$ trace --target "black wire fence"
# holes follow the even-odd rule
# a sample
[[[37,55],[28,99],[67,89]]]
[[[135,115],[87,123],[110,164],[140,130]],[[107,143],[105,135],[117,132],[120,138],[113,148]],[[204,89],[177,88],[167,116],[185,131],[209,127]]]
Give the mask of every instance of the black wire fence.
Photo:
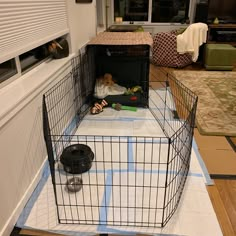
[[[168,75],[165,81],[152,82],[149,91],[149,104],[148,109],[154,117],[156,124],[153,129],[160,126],[161,134],[152,136],[148,135],[129,136],[91,135],[81,135],[76,131],[86,115],[92,107],[95,72],[92,55],[84,53],[73,59],[71,72],[43,95],[43,109],[44,135],[46,143],[53,187],[57,209],[59,223],[72,224],[81,224],[117,226],[156,227],[164,227],[171,218],[179,204],[189,170],[194,126],[197,101],[197,97],[188,89],[172,76]]]

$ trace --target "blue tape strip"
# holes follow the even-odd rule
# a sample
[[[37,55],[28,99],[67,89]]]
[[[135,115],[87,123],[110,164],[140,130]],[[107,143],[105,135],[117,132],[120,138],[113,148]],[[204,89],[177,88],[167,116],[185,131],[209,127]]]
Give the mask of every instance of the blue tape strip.
[[[128,170],[130,171],[134,171],[134,167],[133,152],[133,144],[132,140],[133,140],[130,136],[128,139]]]
[[[72,120],[71,122],[65,130],[64,129],[63,135],[69,135],[73,133],[71,132],[75,129],[76,129],[78,117],[76,115]]]
[[[107,222],[108,211],[110,202],[112,186],[112,175],[111,171],[107,171],[106,183],[106,187],[105,187],[102,201],[99,214],[99,225],[97,229],[99,232],[103,227],[104,226],[100,224],[104,224]]]
[[[112,187],[112,180],[113,176],[111,172],[109,172],[109,174],[107,176],[106,183],[106,187],[104,193],[102,202],[102,206],[106,206],[100,208],[100,212],[99,217],[100,225],[98,225],[97,230],[98,232],[111,233],[128,234],[126,233],[128,232],[132,235],[135,235],[135,233],[131,231],[129,231],[125,232],[125,231],[118,230],[113,228],[109,228],[107,225],[102,225],[102,223],[105,224],[107,221],[109,207],[110,203]]]
[[[207,169],[203,160],[198,150],[198,148],[194,138],[193,137],[193,142],[192,146],[197,157],[199,163],[203,172],[204,177],[206,181],[206,185],[214,185],[214,183],[212,179],[211,179]]]

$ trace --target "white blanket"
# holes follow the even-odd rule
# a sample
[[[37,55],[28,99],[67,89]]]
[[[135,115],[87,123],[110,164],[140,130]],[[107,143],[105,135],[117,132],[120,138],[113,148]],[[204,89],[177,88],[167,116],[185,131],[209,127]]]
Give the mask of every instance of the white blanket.
[[[199,48],[202,44],[206,42],[207,36],[208,27],[206,24],[202,23],[196,23],[192,24],[181,34],[177,36],[177,52],[179,52],[181,54],[188,53],[192,54],[192,61],[195,62],[197,61],[199,53]]]
[[[100,79],[96,80],[94,95],[97,98],[102,99],[109,95],[120,95],[124,94],[127,90],[126,88],[121,86],[117,84],[115,84],[111,86],[104,85]]]

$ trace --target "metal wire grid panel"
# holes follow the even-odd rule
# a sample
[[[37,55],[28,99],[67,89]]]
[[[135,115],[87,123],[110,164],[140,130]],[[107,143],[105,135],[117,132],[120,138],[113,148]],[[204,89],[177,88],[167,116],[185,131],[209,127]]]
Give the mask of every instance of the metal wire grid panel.
[[[153,88],[155,95],[149,97],[150,108],[149,108],[161,127],[166,137],[169,137],[169,143],[170,145],[167,160],[167,176],[165,188],[166,191],[164,209],[163,213],[164,215],[162,224],[165,225],[174,213],[179,203],[186,180],[188,173],[190,164],[193,134],[195,124],[195,120],[197,104],[197,96],[181,83],[172,75],[167,73],[168,74],[160,76],[167,79],[162,82],[152,82]],[[164,96],[161,86],[165,87],[166,83],[166,89],[164,89]],[[169,113],[172,114],[173,119],[169,119]],[[165,73],[162,69],[159,73]],[[154,102],[159,99],[158,103]],[[153,99],[157,96],[157,99]],[[156,91],[155,87],[158,88]]]
[[[91,106],[94,87],[94,83],[95,84],[93,71],[91,60],[92,60],[87,53],[83,53],[72,59],[71,64],[71,72],[69,73],[61,80],[44,94],[43,99],[43,105],[46,110],[43,112],[47,112],[49,118],[48,121],[48,127],[45,127],[45,133],[46,137],[50,132],[50,135],[71,133],[71,124],[76,124],[76,127],[80,123],[87,111]]]
[[[72,73],[69,74],[44,95],[43,102],[44,131],[47,148],[59,222],[70,224],[85,224],[119,226],[154,227],[162,227],[166,225],[178,206],[188,173],[190,161],[193,132],[197,101],[197,97],[173,77],[168,75],[166,81],[151,83],[155,85],[150,90],[149,109],[159,124],[163,132],[163,137],[137,136],[75,135],[75,131],[90,107],[92,90],[94,85],[92,74],[84,86],[82,79],[84,71],[79,68],[89,64],[89,58],[82,62],[80,57],[72,62]],[[66,172],[60,160],[63,150],[72,144],[86,144],[94,154],[91,170],[81,174],[73,174]],[[81,190],[77,192],[68,192],[67,181],[75,177],[80,177],[83,182]]]

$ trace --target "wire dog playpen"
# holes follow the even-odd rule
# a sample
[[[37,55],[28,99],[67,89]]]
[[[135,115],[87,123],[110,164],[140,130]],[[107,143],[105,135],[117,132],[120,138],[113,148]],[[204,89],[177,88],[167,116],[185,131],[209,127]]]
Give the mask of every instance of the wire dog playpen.
[[[151,129],[161,129],[161,135],[134,135],[130,136],[85,134],[80,134],[78,130],[88,114],[93,102],[94,78],[94,71],[90,64],[92,58],[86,53],[72,59],[72,71],[43,95],[43,109],[44,135],[46,143],[59,223],[123,226],[154,227],[164,227],[175,212],[181,197],[189,170],[194,125],[197,102],[197,97],[188,89],[173,77],[169,75],[166,81],[150,82],[149,108],[139,108],[147,111],[154,121]]]

